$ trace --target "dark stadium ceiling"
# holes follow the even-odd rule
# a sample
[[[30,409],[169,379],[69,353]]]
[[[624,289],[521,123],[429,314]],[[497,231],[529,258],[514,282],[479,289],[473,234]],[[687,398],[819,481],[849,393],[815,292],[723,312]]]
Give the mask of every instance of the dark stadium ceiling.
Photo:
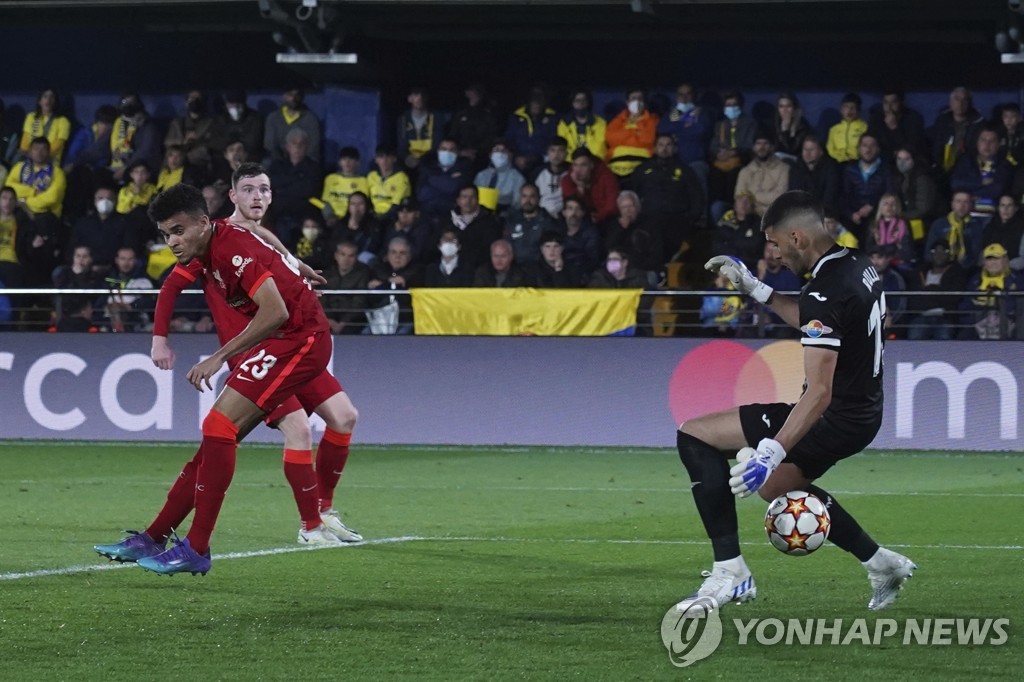
[[[1021,70],[998,66],[1000,57],[994,46],[997,31],[1007,31],[1011,17],[1005,0],[315,0],[8,0],[0,0],[0,44],[20,45],[27,28],[50,31],[72,48],[86,44],[91,51],[99,31],[129,39],[101,46],[134,62],[137,49],[203,51],[206,43],[247,46],[263,63],[281,53],[341,53],[358,55],[358,66],[293,65],[259,77],[278,82],[282,73],[296,73],[311,82],[390,83],[398,73],[412,80],[435,79],[440,72],[459,79],[476,68],[503,80],[517,69],[544,73],[552,80],[578,79],[582,70],[590,82],[633,83],[642,61],[643,74],[654,82],[673,77],[680,63],[701,68],[709,81],[724,77],[738,83],[773,81],[809,87],[836,82],[870,84],[882,77],[943,88],[950,80],[992,85],[1020,85]],[[782,79],[765,72],[765,59],[794,75]]]
[[[357,38],[410,41],[494,40],[498,41],[615,39],[706,42],[721,39],[788,41],[958,44],[982,41],[990,44],[999,22],[1007,18],[1006,0],[660,0],[306,0],[151,0],[0,0],[0,26],[49,24],[83,26],[116,22],[153,31],[302,31],[305,37],[295,47],[301,51],[325,50]]]

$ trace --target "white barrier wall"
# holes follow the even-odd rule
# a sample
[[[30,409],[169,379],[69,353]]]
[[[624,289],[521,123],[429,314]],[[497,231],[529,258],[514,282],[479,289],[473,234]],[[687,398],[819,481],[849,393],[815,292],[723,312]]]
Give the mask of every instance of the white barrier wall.
[[[672,447],[676,425],[687,418],[745,402],[795,400],[803,380],[800,345],[794,341],[770,342],[680,339],[576,338],[336,337],[334,370],[362,413],[356,440],[366,443],[608,445]],[[195,391],[183,377],[189,367],[215,348],[212,335],[179,335],[173,338],[179,366],[169,373],[154,368],[148,357],[149,337],[141,335],[0,333],[0,439],[195,440],[214,395]],[[1022,345],[1014,342],[917,342],[891,341],[885,352],[885,421],[874,447],[967,450],[1020,450]],[[277,442],[278,434],[262,426],[249,439]]]

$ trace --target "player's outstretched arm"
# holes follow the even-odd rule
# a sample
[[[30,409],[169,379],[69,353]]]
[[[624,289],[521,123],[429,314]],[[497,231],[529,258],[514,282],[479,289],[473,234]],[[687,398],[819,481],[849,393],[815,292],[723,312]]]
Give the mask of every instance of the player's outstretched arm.
[[[752,274],[743,262],[732,256],[719,255],[712,258],[704,265],[707,270],[724,275],[740,293],[747,295],[760,303],[769,307],[788,324],[795,328],[800,328],[798,303],[794,299],[776,294],[773,288],[765,284]]]
[[[799,313],[799,305],[798,301],[790,297],[781,295],[777,293],[773,293],[766,305],[785,322],[792,327],[798,329],[800,328]]]
[[[731,256],[720,255],[711,258],[705,265],[705,269],[715,273],[719,273],[726,277],[738,292],[749,296],[760,303],[767,304],[774,291],[772,287],[765,284],[755,277],[741,260]]]
[[[195,280],[195,276],[184,266],[177,265],[166,278],[160,289],[154,312],[154,321],[151,357],[155,365],[161,369],[168,370],[173,368],[175,360],[175,354],[168,341],[170,323],[177,298],[185,288]]]
[[[289,311],[272,277],[268,277],[251,296],[258,308],[253,318],[242,332],[228,342],[208,358],[193,366],[187,374],[188,381],[202,392],[204,383],[208,388],[213,389],[210,379],[217,373],[225,361],[235,355],[246,351],[267,338],[289,318]]]

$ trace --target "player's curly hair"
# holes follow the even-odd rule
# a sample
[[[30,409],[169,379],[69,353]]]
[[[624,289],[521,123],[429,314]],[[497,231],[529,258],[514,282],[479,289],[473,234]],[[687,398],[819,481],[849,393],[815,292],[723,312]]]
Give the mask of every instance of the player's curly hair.
[[[198,218],[207,213],[207,205],[202,193],[198,188],[184,183],[180,183],[159,193],[151,202],[147,211],[148,218],[156,223],[160,223],[179,213],[184,213],[193,217]]]

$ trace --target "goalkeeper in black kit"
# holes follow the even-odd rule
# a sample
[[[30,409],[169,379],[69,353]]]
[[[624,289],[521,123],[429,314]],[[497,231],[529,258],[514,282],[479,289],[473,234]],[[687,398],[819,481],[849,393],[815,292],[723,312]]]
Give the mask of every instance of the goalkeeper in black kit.
[[[891,605],[916,567],[910,559],[878,545],[832,495],[813,483],[834,465],[870,446],[882,422],[882,359],[884,344],[885,297],[879,277],[866,253],[837,245],[824,227],[822,207],[811,194],[791,190],[774,201],[763,216],[762,229],[768,244],[776,250],[785,266],[801,277],[808,276],[798,300],[775,294],[772,288],[757,280],[738,259],[719,255],[707,262],[706,269],[725,275],[738,291],[765,305],[801,333],[805,375],[804,392],[795,404],[750,404],[700,417],[681,424],[676,437],[680,458],[690,477],[692,494],[714,552],[714,565],[697,591],[677,604],[677,611],[688,612],[695,603],[713,600],[718,609],[730,602],[742,602],[756,597],[757,585],[740,551],[735,498],[757,494],[769,501],[792,490],[812,492],[826,504],[831,518],[829,540],[862,561],[873,589],[867,608],[878,611]],[[738,463],[730,469],[728,459],[739,454]]]

